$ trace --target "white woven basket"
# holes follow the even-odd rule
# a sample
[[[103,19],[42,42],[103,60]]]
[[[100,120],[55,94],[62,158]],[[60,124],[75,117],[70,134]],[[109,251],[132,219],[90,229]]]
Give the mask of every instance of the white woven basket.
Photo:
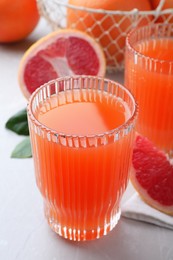
[[[103,49],[106,56],[107,62],[107,66],[108,70],[119,70],[123,69],[124,65],[124,45],[122,45],[128,32],[134,27],[138,26],[144,21],[153,23],[157,21],[161,18],[163,22],[173,22],[173,8],[169,9],[162,10],[165,0],[161,0],[156,10],[148,11],[139,11],[138,9],[134,9],[130,11],[113,11],[107,10],[95,9],[80,7],[73,6],[68,4],[68,0],[37,0],[37,2],[40,14],[46,19],[51,26],[53,31],[60,28],[80,28],[77,26],[82,24],[82,30],[89,34],[96,39],[99,43],[102,43],[102,40],[106,37],[110,39],[107,44],[104,44]],[[69,10],[73,11],[76,17],[75,22],[68,24],[67,21],[67,14]],[[106,29],[101,24],[107,19],[112,19],[111,27]],[[84,20],[88,15],[91,22],[91,26],[86,26]],[[100,33],[97,37],[93,32],[96,26],[99,26]],[[112,31],[116,29],[116,37],[112,39]],[[123,23],[129,24],[124,31]],[[98,15],[102,15],[102,19],[97,20]],[[85,16],[81,16],[81,12],[85,13]]]

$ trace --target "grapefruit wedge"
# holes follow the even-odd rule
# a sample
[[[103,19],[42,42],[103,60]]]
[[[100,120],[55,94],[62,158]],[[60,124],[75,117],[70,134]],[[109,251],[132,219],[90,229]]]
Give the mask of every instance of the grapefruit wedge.
[[[60,77],[66,76],[79,75],[93,75],[104,76],[106,69],[105,57],[101,48],[96,41],[85,33],[75,30],[65,29],[63,30],[59,30],[48,35],[42,38],[32,45],[26,52],[21,60],[19,67],[19,84],[24,95],[28,99],[30,96],[37,88],[50,80]]]
[[[173,215],[173,166],[164,153],[160,151],[145,137],[138,135],[136,138],[135,146],[133,151],[132,160],[133,165],[131,175],[131,181],[134,187],[138,192],[141,197],[146,203],[155,208],[163,212],[168,214]]]

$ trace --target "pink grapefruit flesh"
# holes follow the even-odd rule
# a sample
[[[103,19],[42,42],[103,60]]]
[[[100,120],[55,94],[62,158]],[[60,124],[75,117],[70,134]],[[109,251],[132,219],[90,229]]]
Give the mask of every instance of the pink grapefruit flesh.
[[[96,42],[93,38],[82,32],[75,30],[59,30],[48,35],[44,37],[31,46],[25,54],[22,59],[20,63],[19,70],[19,83],[22,91],[27,99],[38,87],[51,80],[59,77],[77,75],[93,75],[104,76],[106,68],[105,59],[103,52],[101,48]]]
[[[133,152],[132,160],[133,168],[131,174],[131,179],[132,183],[144,201],[148,203],[151,206],[159,210],[168,214],[173,215],[173,166],[168,159],[164,153],[156,148],[148,139],[142,136],[138,135],[136,138],[135,146]]]

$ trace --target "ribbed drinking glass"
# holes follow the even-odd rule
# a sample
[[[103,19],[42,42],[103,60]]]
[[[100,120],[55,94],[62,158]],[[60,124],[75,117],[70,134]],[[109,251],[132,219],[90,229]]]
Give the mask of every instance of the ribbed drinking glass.
[[[133,97],[129,91],[121,85],[113,81],[101,78],[86,76],[77,76],[75,77],[67,77],[54,80],[40,87],[31,97],[28,106],[28,117],[37,184],[43,198],[44,202],[45,215],[51,228],[60,235],[71,240],[87,240],[99,238],[112,230],[117,223],[120,217],[120,201],[128,183],[134,137],[134,128],[137,115],[137,106]]]
[[[128,34],[126,44],[125,80],[125,86],[134,94],[139,106],[139,115],[136,128],[139,133],[149,139],[156,147],[164,152],[168,157],[171,160],[173,156],[173,23],[167,24],[153,24],[143,27],[135,29]]]

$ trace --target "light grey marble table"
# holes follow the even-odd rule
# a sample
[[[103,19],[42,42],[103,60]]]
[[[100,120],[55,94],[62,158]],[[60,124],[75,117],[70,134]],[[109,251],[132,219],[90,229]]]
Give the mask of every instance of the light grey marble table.
[[[21,58],[26,49],[36,40],[40,37],[48,33],[50,29],[43,20],[27,40],[23,42],[9,45],[0,45],[0,161],[0,260],[62,260],[66,259],[75,260],[113,260],[173,260],[173,231],[152,225],[123,218],[122,217],[115,229],[106,236],[99,240],[87,242],[72,242],[61,238],[52,231],[47,224],[43,214],[42,199],[37,189],[34,176],[33,159],[11,159],[10,154],[15,145],[23,138],[12,133],[4,128],[5,122],[10,116],[26,106],[26,102],[19,88],[17,78],[18,65]],[[134,192],[130,183],[123,199],[123,202],[130,197]],[[122,82],[123,78],[122,73],[107,76]]]

